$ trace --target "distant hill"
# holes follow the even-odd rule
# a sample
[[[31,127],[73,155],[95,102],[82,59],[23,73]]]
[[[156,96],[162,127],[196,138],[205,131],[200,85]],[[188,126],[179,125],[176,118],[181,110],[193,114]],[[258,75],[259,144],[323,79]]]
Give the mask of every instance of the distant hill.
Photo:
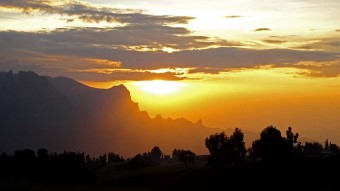
[[[97,155],[107,152],[114,152],[126,157],[130,157],[136,154],[150,150],[155,145],[159,146],[165,154],[170,154],[174,148],[190,149],[198,154],[207,153],[204,143],[205,138],[211,134],[221,130],[204,127],[201,122],[193,123],[183,118],[177,119],[164,119],[160,115],[152,120],[146,111],[140,111],[138,104],[131,100],[130,93],[125,86],[121,85],[106,89],[98,89],[89,87],[69,78],[61,77],[54,78],[46,76],[40,76],[33,72],[22,71],[15,74],[11,72],[0,72],[0,152],[13,152],[14,150],[28,148],[33,149],[46,148],[52,151],[59,152],[66,150],[78,151]]]

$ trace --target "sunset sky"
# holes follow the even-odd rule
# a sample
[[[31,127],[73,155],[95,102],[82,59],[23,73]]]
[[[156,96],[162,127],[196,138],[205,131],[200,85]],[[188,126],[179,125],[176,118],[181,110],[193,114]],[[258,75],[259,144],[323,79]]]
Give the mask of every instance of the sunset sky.
[[[133,100],[138,103],[141,110],[146,110],[152,118],[157,114],[173,118],[184,117],[194,122],[201,118],[207,127],[226,129],[236,127],[253,131],[260,131],[270,124],[276,126],[283,132],[290,126],[303,137],[307,137],[322,142],[327,138],[332,142],[340,143],[340,0],[290,0],[286,1],[272,0],[242,0],[236,1],[214,0],[209,1],[197,0],[180,1],[176,0],[71,0],[0,0],[0,71],[30,70],[42,75],[69,77],[88,85],[99,88],[108,88],[114,85],[123,84],[129,89]]]

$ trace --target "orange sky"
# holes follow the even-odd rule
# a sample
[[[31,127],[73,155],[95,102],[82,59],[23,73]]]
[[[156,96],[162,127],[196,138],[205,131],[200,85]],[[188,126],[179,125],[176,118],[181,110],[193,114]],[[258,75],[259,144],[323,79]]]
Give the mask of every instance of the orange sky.
[[[268,125],[273,125],[284,131],[290,125],[303,136],[323,142],[326,138],[340,144],[340,76],[340,11],[340,2],[336,0],[314,1],[294,0],[285,2],[277,0],[254,1],[246,0],[232,2],[219,0],[207,1],[173,1],[107,0],[103,1],[93,0],[30,1],[19,0],[0,2],[0,70],[5,71],[31,70],[41,75],[69,77],[91,86],[105,88],[120,84],[126,85],[131,92],[132,99],[139,104],[141,110],[147,110],[151,117],[160,114],[165,117],[185,117],[193,121],[201,119],[207,127],[230,128],[238,127],[259,132]]]

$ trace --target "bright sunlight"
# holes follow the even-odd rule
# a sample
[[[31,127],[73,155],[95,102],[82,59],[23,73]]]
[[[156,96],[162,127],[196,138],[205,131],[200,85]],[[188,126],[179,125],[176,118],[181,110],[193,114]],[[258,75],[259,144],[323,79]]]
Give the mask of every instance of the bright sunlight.
[[[174,81],[155,80],[151,80],[153,81],[143,81],[135,82],[134,84],[144,91],[151,94],[155,94],[160,95],[173,93],[179,90],[179,87],[183,87],[188,85],[186,84]]]

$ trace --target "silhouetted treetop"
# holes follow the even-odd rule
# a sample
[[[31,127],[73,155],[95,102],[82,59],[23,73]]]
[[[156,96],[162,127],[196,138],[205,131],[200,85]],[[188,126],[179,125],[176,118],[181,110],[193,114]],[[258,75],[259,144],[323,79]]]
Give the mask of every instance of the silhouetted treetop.
[[[290,149],[289,145],[287,141],[284,137],[281,136],[281,132],[275,127],[273,126],[268,126],[261,132],[260,136],[260,140],[257,140],[253,142],[252,147],[253,152],[253,156],[258,157],[260,157],[267,161],[278,160],[282,160],[288,157],[290,153]]]
[[[186,167],[191,164],[193,164],[196,156],[196,154],[189,150],[185,150],[181,152],[179,156],[179,161],[183,162],[184,163]]]
[[[224,132],[218,133],[211,135],[205,140],[205,144],[208,149],[210,153],[208,160],[208,165],[213,166],[222,166],[227,164],[236,163],[237,163],[243,160],[245,155],[246,151],[243,138],[244,138],[244,136],[240,129],[236,128],[232,135],[231,134],[230,139]]]

